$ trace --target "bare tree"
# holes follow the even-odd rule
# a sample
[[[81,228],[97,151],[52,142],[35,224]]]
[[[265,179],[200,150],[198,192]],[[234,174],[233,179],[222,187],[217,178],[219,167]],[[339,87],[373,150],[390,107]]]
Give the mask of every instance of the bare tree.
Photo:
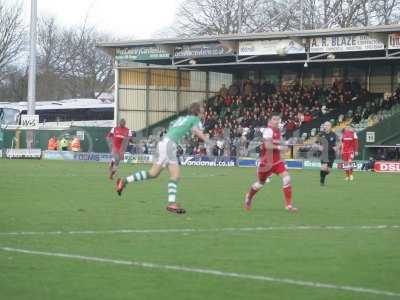
[[[93,28],[85,26],[62,32],[62,56],[58,61],[57,71],[60,77],[65,80],[66,86],[72,97],[97,97],[109,87],[110,87],[114,79],[113,74],[113,62],[112,58],[99,50],[95,45],[99,42],[107,39],[107,36],[98,32]]]
[[[82,26],[70,28],[63,28],[57,24],[54,18],[45,18],[41,20],[39,28],[39,47],[40,51],[38,84],[40,99],[56,99],[70,97],[74,98],[79,97],[92,98],[97,97],[108,88],[112,85],[114,79],[113,74],[113,59],[95,47],[98,41],[108,39],[108,36],[98,32],[92,27],[87,26],[86,21]]]
[[[183,36],[198,35],[212,35],[219,34],[238,33],[239,29],[243,32],[252,32],[257,31],[260,27],[262,22],[269,17],[263,13],[268,13],[267,8],[271,6],[270,1],[256,0],[185,0],[179,8],[177,14],[177,20],[174,26],[175,32],[179,35]]]
[[[5,6],[2,0],[0,0],[0,80],[5,76],[7,68],[14,62],[18,59],[18,55],[19,56],[24,45],[25,31],[23,24],[22,17],[22,11],[21,6],[16,5],[12,6]]]
[[[200,35],[214,35],[232,33],[238,33],[240,27],[242,32],[260,32],[275,31],[298,30],[300,26],[300,1],[281,0],[185,0],[178,9],[175,23],[173,27],[177,35],[183,36]],[[337,28],[398,23],[400,16],[400,0],[304,0],[303,17],[303,29]],[[239,25],[241,19],[241,27]]]
[[[104,53],[96,47],[96,44],[101,41],[107,40],[107,36],[98,32],[93,28],[88,28],[84,26],[77,33],[74,40],[76,47],[79,51],[78,55],[74,58],[75,64],[75,70],[83,85],[80,92],[82,96],[94,98],[99,96],[103,92],[110,87],[114,80],[113,71],[113,62],[112,58]]]
[[[38,60],[38,69],[37,90],[38,98],[47,100],[63,98],[65,93],[60,81],[57,71],[57,67],[62,56],[62,50],[61,30],[54,17],[44,17],[40,19],[38,29],[38,51],[39,55]]]
[[[393,23],[399,23],[400,15],[400,0],[376,0],[372,2],[371,6],[371,10],[374,12],[374,16],[376,20],[376,23],[381,24],[385,24],[385,25]]]

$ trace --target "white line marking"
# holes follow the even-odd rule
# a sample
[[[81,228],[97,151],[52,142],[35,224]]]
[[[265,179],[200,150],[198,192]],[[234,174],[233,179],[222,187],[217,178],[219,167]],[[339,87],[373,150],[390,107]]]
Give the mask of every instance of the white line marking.
[[[371,225],[349,226],[338,226],[334,225],[320,226],[314,226],[279,226],[257,227],[227,228],[215,228],[203,229],[199,228],[165,229],[128,229],[106,230],[96,230],[50,231],[31,231],[9,232],[0,232],[0,236],[19,236],[23,235],[27,236],[32,235],[84,235],[107,234],[155,234],[159,233],[163,234],[180,233],[196,233],[219,232],[249,232],[272,231],[285,231],[308,230],[327,230],[331,231],[338,230],[382,230],[386,229],[391,230],[396,229],[400,229],[400,225]]]
[[[73,254],[69,254],[37,251],[6,247],[0,247],[0,250],[10,252],[34,255],[48,256],[66,258],[72,259],[97,262],[132,266],[146,268],[168,270],[182,272],[198,273],[224,277],[231,277],[243,279],[262,281],[280,283],[315,288],[320,288],[337,290],[348,291],[358,293],[364,293],[396,297],[400,297],[400,293],[388,291],[359,287],[340,285],[333,284],[298,280],[286,278],[277,278],[269,276],[255,275],[232,272],[226,272],[217,270],[209,269],[194,268],[182,266],[168,265],[158,264],[147,262],[132,261],[107,258],[86,256]]]

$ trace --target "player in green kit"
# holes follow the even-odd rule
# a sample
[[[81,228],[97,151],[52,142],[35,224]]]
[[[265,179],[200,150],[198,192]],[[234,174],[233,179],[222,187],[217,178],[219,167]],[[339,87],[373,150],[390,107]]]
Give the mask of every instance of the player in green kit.
[[[168,129],[167,133],[158,144],[154,162],[150,170],[146,171],[145,170],[137,172],[123,179],[118,179],[116,185],[116,192],[120,195],[128,183],[139,182],[158,177],[164,168],[167,167],[170,175],[170,179],[168,183],[168,201],[167,210],[171,212],[180,214],[186,212],[176,201],[176,197],[178,181],[180,177],[180,171],[176,153],[177,151],[177,146],[184,137],[189,134],[193,134],[201,139],[205,142],[208,142],[209,138],[208,134],[204,134],[202,128],[201,119],[200,119],[203,113],[203,108],[199,103],[195,103],[190,106],[188,115],[181,117],[174,121]]]

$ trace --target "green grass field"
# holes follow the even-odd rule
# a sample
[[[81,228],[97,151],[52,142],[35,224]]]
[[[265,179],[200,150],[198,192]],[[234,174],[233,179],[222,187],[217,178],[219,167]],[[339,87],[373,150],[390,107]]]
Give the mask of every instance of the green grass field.
[[[0,160],[0,299],[97,299],[301,299],[400,299],[400,199],[399,176],[386,174],[356,173],[354,183],[344,182],[342,172],[333,172],[328,178],[328,186],[321,188],[318,183],[319,171],[291,171],[295,203],[300,209],[299,214],[289,214],[284,210],[280,179],[276,177],[257,196],[252,213],[244,212],[242,208],[243,195],[255,178],[255,170],[247,168],[213,168],[191,167],[183,168],[183,175],[178,188],[178,196],[187,211],[187,215],[175,215],[165,212],[167,178],[165,174],[156,180],[129,186],[121,198],[116,195],[113,184],[106,177],[106,165],[97,163]],[[124,165],[118,174],[125,175],[144,166]],[[14,249],[29,250],[24,254]],[[321,286],[316,283],[331,284]]]

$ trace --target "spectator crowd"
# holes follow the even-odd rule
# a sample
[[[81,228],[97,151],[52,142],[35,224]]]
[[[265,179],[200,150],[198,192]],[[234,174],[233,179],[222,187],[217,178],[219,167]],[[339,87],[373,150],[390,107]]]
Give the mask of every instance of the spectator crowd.
[[[260,81],[246,80],[244,81],[234,81],[228,88],[223,84],[216,96],[208,99],[205,104],[205,111],[203,123],[206,131],[214,141],[213,148],[209,149],[200,141],[196,138],[188,137],[182,144],[180,152],[189,155],[242,156],[247,156],[250,150],[251,141],[255,141],[262,136],[261,129],[267,126],[268,119],[273,112],[280,112],[282,117],[282,131],[286,139],[291,137],[293,133],[303,125],[318,119],[329,113],[342,114],[352,118],[352,123],[357,124],[362,120],[374,116],[381,110],[390,110],[393,105],[400,104],[400,87],[391,95],[384,98],[375,98],[356,81],[345,81],[337,80],[329,87],[325,89],[314,83],[307,87],[301,86],[297,83],[289,85],[277,86],[267,81]],[[148,153],[155,143],[151,138],[148,143],[149,147],[145,143],[141,145],[144,153]],[[162,136],[166,132],[164,127],[158,135]]]

